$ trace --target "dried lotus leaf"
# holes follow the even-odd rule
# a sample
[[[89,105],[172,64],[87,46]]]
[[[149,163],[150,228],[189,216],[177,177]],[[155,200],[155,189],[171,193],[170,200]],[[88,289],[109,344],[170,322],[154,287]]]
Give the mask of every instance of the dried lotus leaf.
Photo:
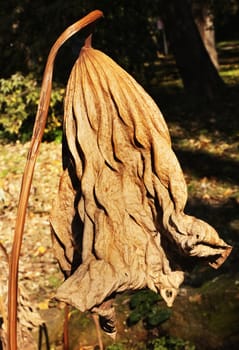
[[[66,185],[61,185],[51,218],[55,249],[60,252],[57,256],[62,269],[71,270],[70,275],[57,291],[57,298],[73,305],[82,311],[95,310],[107,318],[107,308],[105,303],[117,292],[140,289],[147,287],[161,294],[170,307],[173,302],[184,277],[184,264],[180,264],[180,257],[204,257],[215,267],[219,266],[232,250],[207,223],[185,214],[184,209],[187,199],[187,188],[181,168],[172,149],[168,128],[160,111],[152,99],[134,79],[105,54],[88,46],[83,47],[70,75],[66,93],[64,125],[66,142],[64,159],[68,159],[69,163],[64,171],[62,182]],[[110,305],[108,317],[113,312]]]

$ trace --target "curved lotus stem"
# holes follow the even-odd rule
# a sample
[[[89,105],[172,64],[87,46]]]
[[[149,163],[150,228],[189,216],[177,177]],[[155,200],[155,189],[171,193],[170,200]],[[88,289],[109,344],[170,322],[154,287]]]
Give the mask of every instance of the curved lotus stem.
[[[50,100],[52,84],[52,80],[54,61],[57,53],[59,49],[64,43],[68,39],[83,28],[94,22],[103,16],[102,12],[98,10],[93,11],[83,18],[67,28],[56,41],[49,54],[44,73],[40,96],[40,100],[36,116],[32,138],[26,164],[23,175],[19,201],[14,237],[10,262],[9,286],[8,291],[8,350],[17,350],[17,301],[18,275],[19,257],[20,253],[26,214],[26,210],[30,191],[36,159],[43,135],[47,117]]]

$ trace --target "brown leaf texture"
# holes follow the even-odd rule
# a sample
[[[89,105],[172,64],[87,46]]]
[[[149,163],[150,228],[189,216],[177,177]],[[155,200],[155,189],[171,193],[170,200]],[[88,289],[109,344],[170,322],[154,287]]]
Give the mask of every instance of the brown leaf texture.
[[[107,313],[105,306],[115,293],[147,287],[161,294],[168,306],[172,305],[184,276],[184,265],[181,260],[190,257],[206,258],[213,267],[218,267],[230,253],[231,249],[208,224],[184,213],[184,209],[187,199],[187,188],[181,168],[172,149],[168,128],[160,111],[152,99],[134,79],[111,59],[103,53],[88,46],[83,47],[70,75],[66,92],[64,126],[66,139],[63,156],[64,170],[60,184],[58,196],[52,211],[51,220],[55,253],[61,267],[67,278],[57,292],[56,297],[74,306],[82,311],[94,310],[105,317]],[[109,314],[113,307],[109,302]]]

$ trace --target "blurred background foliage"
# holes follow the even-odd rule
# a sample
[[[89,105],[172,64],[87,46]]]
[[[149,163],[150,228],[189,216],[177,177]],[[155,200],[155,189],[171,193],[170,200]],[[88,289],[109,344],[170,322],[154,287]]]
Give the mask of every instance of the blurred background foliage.
[[[105,17],[97,27],[94,37],[93,46],[102,50],[109,55],[128,71],[144,86],[161,82],[153,80],[153,68],[158,58],[158,52],[159,48],[157,22],[158,18],[164,18],[167,0],[139,0],[135,1],[117,0],[110,2],[106,0],[97,1],[91,0],[71,1],[55,0],[49,2],[45,0],[22,0],[3,2],[0,9],[0,53],[0,137],[6,137],[11,140],[18,139],[25,141],[30,136],[38,101],[39,90],[42,76],[49,51],[53,43],[65,28],[92,10],[98,8],[104,12]],[[46,139],[51,140],[59,137],[62,114],[62,101],[64,90],[71,68],[77,57],[84,40],[84,35],[81,33],[76,35],[66,43],[57,56],[54,73],[55,86],[53,92],[48,124],[45,136]],[[216,41],[238,38],[239,30],[239,0],[226,1],[200,0],[192,0],[201,6],[208,5],[214,16]]]
[[[29,74],[25,76],[19,72],[17,72],[8,79],[0,79],[0,107],[1,111],[0,118],[0,122],[1,126],[0,131],[0,136],[1,136],[9,141],[14,141],[18,139],[23,142],[28,140],[31,136],[36,113],[39,99],[40,89],[39,85],[33,74]],[[61,136],[61,125],[62,105],[64,93],[64,89],[58,86],[56,86],[52,91],[47,124],[45,130],[45,138],[48,140],[58,140]]]

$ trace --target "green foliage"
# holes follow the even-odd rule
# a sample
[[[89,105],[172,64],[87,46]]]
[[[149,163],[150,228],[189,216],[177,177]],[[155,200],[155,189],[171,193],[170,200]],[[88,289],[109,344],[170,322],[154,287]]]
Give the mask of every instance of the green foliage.
[[[148,328],[156,327],[163,323],[169,318],[171,314],[171,310],[167,308],[161,306],[162,298],[157,294],[152,291],[148,290],[143,290],[136,293],[131,297],[130,304],[131,312],[128,318],[128,324],[133,325],[142,320],[145,327]]]
[[[107,346],[106,349],[107,350],[124,350],[125,348],[123,344],[119,342],[118,344],[118,342]]]
[[[12,134],[18,134],[21,127],[24,121],[28,116],[30,112],[35,114],[38,101],[39,91],[37,84],[30,76],[25,79],[20,73],[16,73],[9,79],[1,79],[0,82],[0,122],[2,127],[7,133]]]
[[[195,350],[195,346],[189,343],[191,342],[187,341],[186,341],[179,338],[171,337],[160,337],[162,338],[157,338],[152,340],[148,343],[147,348],[149,350]]]
[[[17,72],[8,79],[0,79],[0,137],[12,140],[20,139],[18,140],[25,141],[29,139],[31,135],[37,109],[39,98],[40,88],[36,80],[30,75],[24,76]],[[47,125],[45,132],[45,138],[49,140],[55,139],[59,137],[60,133],[62,110],[62,104],[64,89],[58,88],[54,88],[52,92]]]
[[[145,344],[139,343],[133,345],[125,344],[121,343],[123,342],[117,342],[106,347],[106,350],[124,350],[129,349],[134,350],[132,349],[145,350],[194,350],[197,348],[193,344],[186,340],[186,341],[180,338],[173,337],[169,336],[164,336],[162,337],[153,339],[149,341]]]

